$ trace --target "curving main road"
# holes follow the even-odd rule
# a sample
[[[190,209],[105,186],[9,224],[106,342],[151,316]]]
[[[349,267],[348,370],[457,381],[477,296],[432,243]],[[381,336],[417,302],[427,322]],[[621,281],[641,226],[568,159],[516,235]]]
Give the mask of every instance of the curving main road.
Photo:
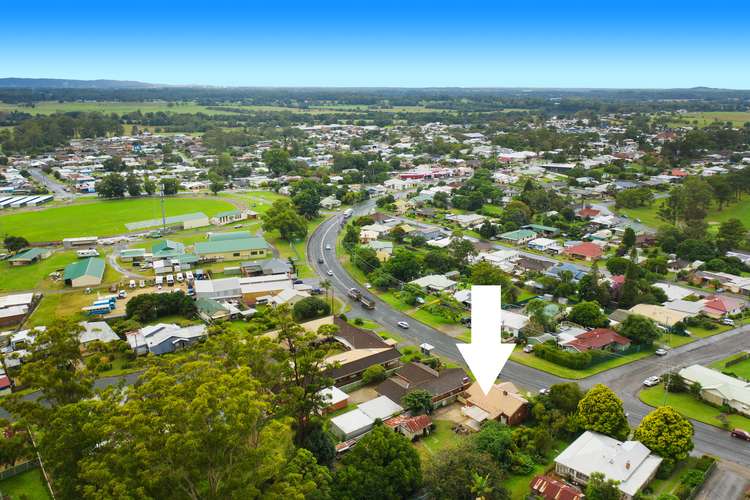
[[[320,225],[308,240],[307,253],[310,264],[320,276],[325,277],[330,269],[334,274],[328,278],[337,297],[351,304],[353,315],[375,321],[389,330],[396,332],[407,341],[416,345],[426,342],[434,346],[439,355],[465,366],[456,346],[457,340],[395,309],[371,293],[376,303],[375,310],[367,310],[346,295],[348,289],[354,287],[360,288],[361,284],[355,281],[341,265],[336,255],[336,242],[344,222],[343,215],[335,215]],[[638,393],[642,388],[642,382],[647,376],[658,375],[676,368],[696,363],[704,364],[750,348],[750,325],[735,329],[714,337],[703,339],[671,350],[669,355],[661,358],[653,356],[609,370],[579,381],[582,387],[587,388],[598,383],[605,384],[615,391],[623,401],[631,426],[637,425],[652,408],[638,400]],[[695,433],[695,452],[711,454],[750,467],[750,444],[731,437],[729,433],[709,425],[694,421]],[[503,369],[501,377],[529,390],[534,391],[567,380],[514,362],[510,360]],[[369,214],[376,207],[373,199],[354,207],[354,216]],[[410,329],[402,329],[396,324],[401,321],[408,321]],[[317,263],[320,258],[324,260],[323,264]],[[331,250],[325,250],[327,244]]]

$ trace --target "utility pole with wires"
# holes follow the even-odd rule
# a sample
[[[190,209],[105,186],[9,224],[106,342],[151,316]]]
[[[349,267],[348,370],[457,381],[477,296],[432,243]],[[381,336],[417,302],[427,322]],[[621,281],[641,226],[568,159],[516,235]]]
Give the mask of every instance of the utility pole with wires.
[[[162,217],[162,236],[166,235],[166,225],[165,204],[165,200],[164,198],[165,194],[165,190],[163,182],[161,183],[160,198]]]

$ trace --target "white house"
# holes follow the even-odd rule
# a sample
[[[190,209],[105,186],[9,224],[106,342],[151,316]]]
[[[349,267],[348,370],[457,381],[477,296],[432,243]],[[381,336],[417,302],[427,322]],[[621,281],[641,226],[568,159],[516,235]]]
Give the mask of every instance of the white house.
[[[679,375],[690,384],[697,383],[701,385],[700,396],[708,402],[720,406],[725,404],[733,408],[740,413],[750,417],[750,383],[746,382],[700,365],[695,364],[679,370]]]
[[[585,485],[593,472],[601,472],[605,477],[619,482],[618,486],[625,500],[631,499],[647,485],[655,475],[663,458],[653,454],[648,448],[638,441],[628,441],[622,442],[605,435],[590,431],[586,431],[560,454],[555,459],[555,473],[577,484]]]
[[[532,240],[527,243],[528,247],[534,250],[545,252],[558,249],[561,249],[557,241],[549,238],[540,237]]]

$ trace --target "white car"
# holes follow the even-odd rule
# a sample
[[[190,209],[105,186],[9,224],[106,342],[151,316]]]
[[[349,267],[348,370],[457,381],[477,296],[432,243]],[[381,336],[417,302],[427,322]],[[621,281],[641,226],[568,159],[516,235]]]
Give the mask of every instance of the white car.
[[[328,270],[327,273],[328,276],[333,276],[333,274],[334,274],[332,270]]]
[[[658,356],[665,356],[668,352],[666,349],[660,348],[653,352]]]
[[[720,322],[724,325],[731,326],[735,326],[735,323],[733,319],[727,318],[725,318]]]
[[[539,389],[539,391],[538,391],[540,395],[546,395],[550,394],[550,389],[548,388],[541,388],[543,389]]]
[[[369,283],[365,283],[365,285],[364,285],[366,289],[370,289],[371,288],[371,284]]]
[[[528,344],[523,347],[523,352],[526,353],[532,353],[534,349],[533,345]]]
[[[660,377],[656,376],[651,376],[644,380],[643,383],[644,386],[651,387],[658,385],[660,381]]]
[[[325,250],[331,250],[331,246],[330,244],[326,244],[325,246]]]
[[[400,328],[407,329],[409,328],[409,324],[407,322],[403,321],[399,321],[397,324]]]

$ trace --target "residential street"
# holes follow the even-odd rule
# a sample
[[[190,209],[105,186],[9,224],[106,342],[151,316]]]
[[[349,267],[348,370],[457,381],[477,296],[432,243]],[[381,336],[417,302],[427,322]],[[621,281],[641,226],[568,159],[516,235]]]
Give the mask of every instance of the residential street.
[[[433,345],[439,355],[464,365],[456,346],[458,341],[393,308],[375,296],[376,306],[375,310],[366,310],[346,296],[347,289],[354,287],[362,288],[342,267],[335,254],[337,236],[340,231],[343,216],[339,215],[329,219],[319,226],[308,242],[308,258],[312,267],[323,277],[329,269],[334,272],[330,279],[337,297],[351,304],[353,315],[372,320],[403,337],[407,341],[416,345],[426,342]],[[604,383],[613,389],[622,399],[631,424],[636,425],[652,409],[637,398],[644,379],[688,364],[705,363],[728,356],[744,349],[750,349],[750,325],[729,331],[717,336],[700,340],[671,350],[668,356],[661,358],[653,356],[619,367],[579,381],[583,387],[589,387],[597,383]],[[712,454],[750,467],[750,444],[731,437],[728,432],[694,421],[695,431],[695,452]],[[567,380],[514,362],[509,360],[500,377],[511,381],[528,390],[533,391]],[[367,214],[374,208],[374,200],[369,200],[355,207],[354,216]],[[407,321],[410,329],[402,329],[396,324],[400,321]],[[324,258],[326,264],[317,264],[320,257]],[[331,250],[325,250],[325,245],[330,245]]]

